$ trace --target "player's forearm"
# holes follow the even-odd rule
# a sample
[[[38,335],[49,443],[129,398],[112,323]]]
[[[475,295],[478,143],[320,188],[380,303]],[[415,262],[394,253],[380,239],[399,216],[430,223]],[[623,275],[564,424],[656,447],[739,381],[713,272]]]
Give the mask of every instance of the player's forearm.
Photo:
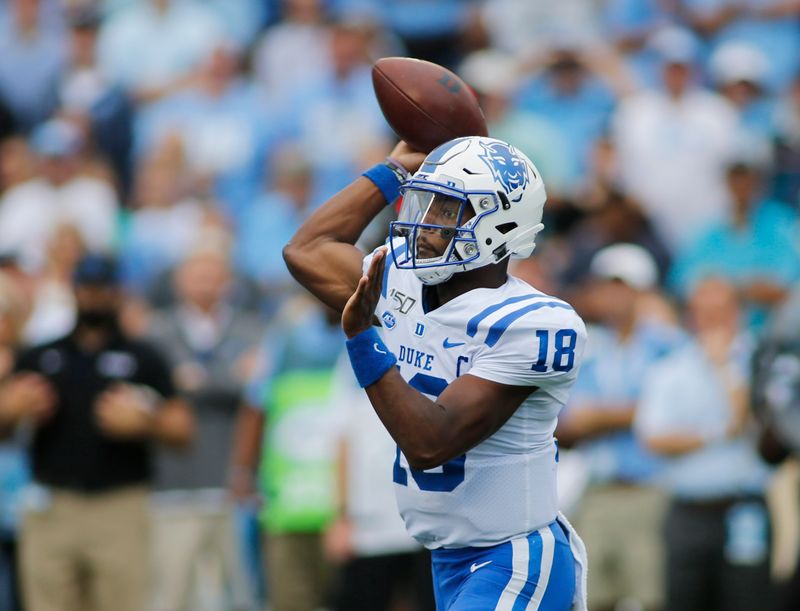
[[[366,178],[359,178],[325,204],[303,224],[283,251],[284,259],[290,272],[297,281],[319,299],[337,311],[341,311],[355,288],[362,273],[362,262],[364,254],[353,245],[371,220],[386,206],[383,196],[376,186]]]
[[[392,437],[398,445],[412,468],[421,470],[437,467],[467,451],[486,436],[484,423],[477,419],[472,420],[456,419],[444,405],[433,401],[408,385],[397,370],[389,371],[376,383],[365,389],[377,414]]]
[[[330,241],[354,245],[371,220],[386,207],[386,203],[379,189],[368,178],[360,177],[330,199],[304,222],[283,250],[284,259],[292,273],[308,264],[320,264],[314,258],[315,250],[323,243]]]

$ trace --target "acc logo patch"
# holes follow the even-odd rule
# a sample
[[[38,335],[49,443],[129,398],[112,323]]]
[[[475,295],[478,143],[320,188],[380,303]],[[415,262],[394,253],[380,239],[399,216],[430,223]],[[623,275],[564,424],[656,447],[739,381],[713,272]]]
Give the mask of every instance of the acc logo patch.
[[[396,327],[397,321],[394,315],[387,310],[380,316],[383,322],[385,327],[390,330]]]
[[[529,182],[529,171],[527,163],[520,157],[515,149],[502,142],[493,142],[489,143],[479,142],[484,151],[479,156],[489,168],[494,179],[502,185],[510,200],[515,202],[521,199],[522,193]]]

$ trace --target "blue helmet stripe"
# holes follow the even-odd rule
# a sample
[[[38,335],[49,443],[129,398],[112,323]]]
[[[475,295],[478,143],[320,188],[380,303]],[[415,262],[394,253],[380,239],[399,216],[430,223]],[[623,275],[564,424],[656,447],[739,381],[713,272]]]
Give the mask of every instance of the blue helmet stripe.
[[[419,170],[419,172],[424,173],[434,172],[436,170],[436,166],[440,163],[445,155],[459,143],[468,139],[464,137],[446,142],[429,153],[424,161],[422,166]]]
[[[489,347],[493,347],[500,339],[509,326],[518,319],[533,311],[546,307],[558,308],[563,309],[572,310],[571,306],[565,303],[556,301],[549,301],[547,302],[538,302],[512,312],[501,318],[491,326],[484,341]]]
[[[527,295],[514,297],[509,298],[497,304],[491,306],[485,309],[469,320],[467,326],[467,335],[473,337],[476,335],[479,325],[482,321],[495,312],[508,305],[544,296],[542,293],[536,293]]]

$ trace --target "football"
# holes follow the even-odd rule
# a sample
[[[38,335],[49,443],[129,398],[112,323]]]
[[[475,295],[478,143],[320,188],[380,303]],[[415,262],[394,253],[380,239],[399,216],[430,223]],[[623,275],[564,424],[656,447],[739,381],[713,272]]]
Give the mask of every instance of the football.
[[[463,136],[487,136],[488,132],[484,115],[473,92],[456,74],[437,64],[421,60],[403,57],[387,57],[377,61],[372,68],[372,79],[376,97],[385,118],[396,134],[416,150],[427,153],[446,141]]]

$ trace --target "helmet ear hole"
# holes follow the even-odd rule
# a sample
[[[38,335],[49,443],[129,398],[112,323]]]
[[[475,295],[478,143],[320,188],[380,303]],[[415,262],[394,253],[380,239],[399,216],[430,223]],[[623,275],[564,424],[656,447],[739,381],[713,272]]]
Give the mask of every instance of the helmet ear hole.
[[[517,228],[518,224],[515,222],[508,222],[496,226],[497,231],[504,235]]]

